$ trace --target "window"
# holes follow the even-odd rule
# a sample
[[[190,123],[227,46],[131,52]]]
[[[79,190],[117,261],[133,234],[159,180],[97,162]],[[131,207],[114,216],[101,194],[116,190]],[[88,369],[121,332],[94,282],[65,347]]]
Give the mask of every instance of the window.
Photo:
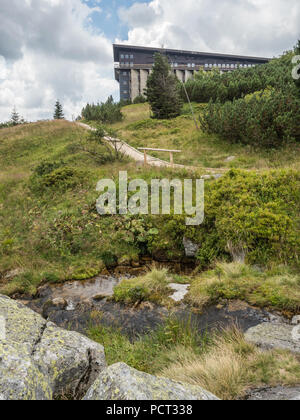
[[[121,54],[121,59],[124,59],[124,54]]]
[[[206,68],[208,68],[208,64],[206,62],[205,67]]]
[[[195,63],[192,63],[192,67],[194,68],[195,67]]]
[[[127,53],[125,56],[126,59],[129,59],[129,55]]]
[[[190,68],[191,67],[191,63],[188,63],[188,67]]]
[[[123,94],[127,94],[128,92],[129,91],[125,90],[124,89]]]
[[[133,67],[134,65],[134,63],[132,61],[130,64],[130,67]]]
[[[174,67],[178,67],[178,63],[174,63]]]
[[[123,81],[123,84],[126,85],[127,85],[127,81]]]
[[[130,59],[133,59],[134,57],[132,53],[130,56]]]

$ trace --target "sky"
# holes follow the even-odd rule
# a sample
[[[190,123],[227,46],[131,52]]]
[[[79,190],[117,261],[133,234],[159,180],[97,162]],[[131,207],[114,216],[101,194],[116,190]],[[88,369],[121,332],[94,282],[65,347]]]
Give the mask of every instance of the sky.
[[[83,106],[88,102],[104,101],[111,94],[118,100],[119,85],[114,79],[112,42],[144,46],[161,47],[189,50],[269,57],[277,56],[293,47],[300,36],[299,24],[300,20],[300,0],[105,0],[0,0],[0,121],[8,121],[14,106],[27,121],[52,118],[55,101],[59,99],[63,105],[66,118],[71,119],[79,115]]]

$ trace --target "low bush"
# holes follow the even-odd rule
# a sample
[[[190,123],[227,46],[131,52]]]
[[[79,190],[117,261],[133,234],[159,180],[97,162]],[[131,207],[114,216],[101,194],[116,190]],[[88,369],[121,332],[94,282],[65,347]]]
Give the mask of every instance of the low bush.
[[[70,167],[59,167],[53,170],[52,170],[51,164],[46,164],[46,165],[38,167],[34,175],[30,178],[29,185],[32,191],[36,193],[43,193],[49,191],[49,190],[61,192],[65,192],[66,191],[82,185],[87,182],[87,175],[85,171]],[[53,167],[55,167],[55,163],[53,163]],[[40,173],[43,175],[38,175]]]
[[[281,147],[288,142],[300,141],[300,100],[289,91],[268,91],[268,94],[264,91],[248,97],[223,104],[210,102],[205,111],[201,114],[200,119],[201,125],[203,130],[210,134],[214,133],[224,138],[233,143],[240,143],[256,147],[275,148]]]
[[[197,257],[201,269],[207,268],[217,260],[230,260],[241,257],[251,264],[269,265],[273,263],[284,263],[299,267],[300,243],[299,229],[300,199],[300,177],[299,172],[291,170],[277,170],[258,173],[238,170],[231,170],[218,181],[207,182],[205,188],[205,219],[202,225],[195,227],[186,227],[185,222],[185,216],[172,215],[153,218],[153,224],[159,231],[159,235],[153,236],[148,242],[148,249],[154,256],[162,254],[166,257],[177,257],[184,254],[182,239],[185,236],[200,245]]]
[[[122,121],[123,117],[121,110],[123,104],[119,103],[115,103],[112,97],[109,97],[105,103],[91,104],[87,104],[85,108],[83,108],[82,112],[82,116],[85,120],[90,121],[96,121],[100,122],[104,124],[110,124]]]

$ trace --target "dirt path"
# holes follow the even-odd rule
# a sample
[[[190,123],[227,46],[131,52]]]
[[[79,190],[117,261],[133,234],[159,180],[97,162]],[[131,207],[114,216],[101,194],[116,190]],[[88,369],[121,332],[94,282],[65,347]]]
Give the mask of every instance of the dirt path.
[[[113,147],[117,147],[118,150],[125,155],[133,159],[134,161],[144,163],[144,154],[128,144],[128,143],[118,139],[114,139],[110,137],[105,137],[105,140],[109,142]],[[147,154],[147,161],[148,165],[153,166],[160,167],[177,168],[190,170],[193,171],[201,169],[199,168],[190,166],[186,166],[178,164],[171,165],[171,163],[154,157]],[[226,169],[221,169],[205,168],[205,172],[209,173],[211,174],[205,176],[210,176],[210,175],[214,176],[220,177],[220,173],[222,174]],[[92,131],[96,131],[96,129],[91,127],[88,125],[83,123],[77,122],[76,124],[88,130]]]

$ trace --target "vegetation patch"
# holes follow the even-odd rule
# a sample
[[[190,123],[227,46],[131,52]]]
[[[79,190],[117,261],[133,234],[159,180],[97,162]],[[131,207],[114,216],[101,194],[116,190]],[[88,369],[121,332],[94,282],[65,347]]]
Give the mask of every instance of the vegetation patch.
[[[153,301],[157,303],[160,303],[167,298],[171,291],[169,287],[170,279],[167,270],[159,270],[155,269],[144,276],[122,281],[114,290],[113,301],[129,304],[135,304],[146,300]]]
[[[201,335],[191,322],[183,322],[173,317],[166,320],[166,324],[153,331],[149,331],[146,335],[131,339],[116,328],[99,326],[91,328],[89,332],[89,337],[103,345],[105,349],[107,361],[109,365],[122,361],[135,369],[159,376],[203,387],[220,398],[232,400],[243,397],[247,391],[253,388],[282,385],[298,385],[300,378],[300,367],[296,356],[284,351],[274,351],[262,352],[253,345],[246,343],[241,332],[235,329],[229,330],[208,336],[207,334]]]
[[[230,264],[218,263],[215,269],[202,274],[192,281],[189,293],[187,299],[191,304],[201,308],[207,306],[214,304],[225,299],[230,300],[240,300],[245,301],[252,305],[264,308],[268,307],[273,310],[279,310],[287,315],[300,313],[300,278],[299,274],[290,272],[287,268],[278,268],[264,272],[260,270],[243,264],[233,263]]]

